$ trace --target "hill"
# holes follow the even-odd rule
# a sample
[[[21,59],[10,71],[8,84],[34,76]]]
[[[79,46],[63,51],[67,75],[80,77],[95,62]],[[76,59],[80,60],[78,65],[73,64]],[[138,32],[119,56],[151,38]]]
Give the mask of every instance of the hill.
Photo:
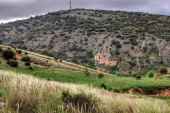
[[[151,95],[158,95],[162,92],[164,92],[169,91],[170,85],[169,78],[169,74],[167,73],[159,73],[152,71],[148,72],[145,76],[137,75],[133,77],[124,77],[120,75],[114,75],[106,73],[79,65],[64,61],[65,60],[55,60],[54,58],[32,52],[10,47],[11,46],[0,45],[0,70],[12,71],[13,72],[29,75],[50,81],[55,81],[67,83],[81,84],[100,88],[114,92],[120,92],[127,93],[132,90],[135,92],[131,92],[135,94],[137,93]],[[10,59],[6,59],[11,55],[11,52],[14,53]]]
[[[12,48],[8,46],[0,45],[0,108],[0,112],[5,113],[62,113],[129,113],[170,113],[170,100],[169,95],[170,89],[169,91],[170,84],[168,76],[163,75],[158,78],[154,74],[144,77],[139,76],[135,78],[129,77],[123,77],[102,73],[89,68],[84,68],[78,67],[74,64],[64,61],[57,61],[47,56],[28,51],[22,50],[23,49]],[[69,68],[71,64],[72,68]],[[15,54],[11,53],[15,52]],[[124,94],[129,93],[131,94]]]
[[[131,74],[141,72],[145,73],[149,69],[153,69],[157,68],[162,65],[169,66],[170,64],[170,50],[170,46],[169,41],[170,37],[170,17],[161,15],[154,15],[143,13],[136,13],[116,11],[93,10],[81,9],[75,9],[71,10],[61,11],[51,13],[44,15],[35,17],[25,20],[10,23],[6,24],[0,25],[0,39],[1,43],[6,44],[12,45],[12,46],[49,55],[58,58],[77,63],[87,65],[94,68],[99,67],[109,72],[119,72],[123,74]]]

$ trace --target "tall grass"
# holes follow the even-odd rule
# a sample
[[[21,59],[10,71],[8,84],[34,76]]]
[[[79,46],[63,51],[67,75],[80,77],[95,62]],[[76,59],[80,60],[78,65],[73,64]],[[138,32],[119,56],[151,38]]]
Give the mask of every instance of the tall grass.
[[[0,89],[6,92],[0,97],[5,104],[5,105],[1,111],[3,113],[170,113],[170,108],[167,103],[161,100],[144,97],[140,97],[131,95],[111,93],[106,91],[83,85],[78,85],[56,82],[52,82],[35,78],[30,76],[19,74],[13,72],[5,71],[0,71]]]

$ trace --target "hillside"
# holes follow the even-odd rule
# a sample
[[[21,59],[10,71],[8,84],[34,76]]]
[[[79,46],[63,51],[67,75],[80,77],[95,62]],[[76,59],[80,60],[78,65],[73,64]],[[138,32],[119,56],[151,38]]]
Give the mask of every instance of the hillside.
[[[0,45],[0,113],[169,113],[170,111],[170,89],[169,74],[163,74],[158,76],[157,73],[153,72],[147,75],[142,77],[136,75],[136,78],[130,77],[122,77],[105,73],[101,73],[92,69],[81,66],[64,61],[59,61],[47,56],[36,53],[15,48],[8,46]]]
[[[169,105],[165,101],[148,97],[140,97],[131,95],[111,93],[106,91],[90,87],[83,85],[79,85],[69,84],[57,82],[51,82],[34,78],[27,75],[20,74],[8,71],[0,71],[0,112],[5,113],[43,113],[121,113],[150,113],[169,113],[170,109]]]
[[[104,68],[111,73],[113,70],[125,74],[130,74],[138,72],[144,72],[150,69],[158,68],[161,64],[162,65],[170,66],[170,45],[169,41],[170,23],[170,17],[166,16],[158,15],[154,15],[143,13],[135,13],[115,11],[92,10],[80,9],[75,9],[73,10],[61,11],[55,12],[21,21],[0,25],[0,42],[4,44],[12,45],[12,46],[45,54],[69,61],[82,64],[87,64],[91,67],[95,68],[95,66]]]
[[[79,65],[62,60],[55,60],[54,58],[43,55],[36,53],[15,48],[13,48],[9,46],[0,45],[0,70],[2,70],[29,75],[32,76],[50,81],[55,81],[59,82],[68,83],[81,84],[90,86],[104,89],[113,92],[132,93],[136,94],[137,93],[149,95],[170,95],[169,93],[163,94],[160,93],[165,92],[169,92],[170,85],[169,78],[170,73],[167,72],[165,73],[153,71],[149,71],[148,73],[143,76],[139,75],[137,75],[133,77],[125,77],[118,75],[114,75],[102,72],[103,71],[96,70]]]

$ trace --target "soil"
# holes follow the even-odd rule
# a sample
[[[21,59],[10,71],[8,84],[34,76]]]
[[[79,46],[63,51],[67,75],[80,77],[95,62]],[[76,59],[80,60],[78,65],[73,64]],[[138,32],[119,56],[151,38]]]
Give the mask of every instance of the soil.
[[[159,91],[161,92],[156,95],[157,96],[167,96],[165,97],[169,96],[170,98],[170,89],[166,89],[166,90]]]
[[[150,92],[147,92],[140,88],[133,88],[129,90],[128,89],[128,93],[133,94],[140,94],[145,95],[156,96],[169,97],[170,97],[170,88],[164,89],[158,89],[160,90],[157,89]]]

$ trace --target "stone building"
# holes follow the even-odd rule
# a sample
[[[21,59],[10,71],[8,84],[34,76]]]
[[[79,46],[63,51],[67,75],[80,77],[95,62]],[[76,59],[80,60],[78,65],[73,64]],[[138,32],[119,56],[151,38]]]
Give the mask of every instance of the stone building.
[[[97,65],[109,66],[110,67],[117,66],[118,62],[119,64],[119,59],[117,58],[112,57],[110,54],[109,50],[102,50],[102,51],[96,54],[95,56],[95,60]]]

